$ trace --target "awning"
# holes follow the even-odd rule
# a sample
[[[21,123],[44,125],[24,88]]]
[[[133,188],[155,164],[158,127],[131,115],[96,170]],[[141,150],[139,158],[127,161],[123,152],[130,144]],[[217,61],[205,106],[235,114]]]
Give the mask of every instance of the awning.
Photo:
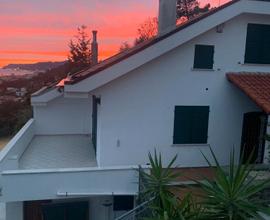
[[[240,73],[227,73],[227,77],[229,81],[239,88],[258,105],[262,110],[268,114],[270,114],[270,73],[247,72],[242,72]]]

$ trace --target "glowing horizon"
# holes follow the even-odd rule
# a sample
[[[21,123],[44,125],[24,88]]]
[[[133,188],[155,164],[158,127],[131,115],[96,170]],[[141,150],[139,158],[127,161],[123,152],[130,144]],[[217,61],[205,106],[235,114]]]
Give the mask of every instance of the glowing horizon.
[[[122,0],[107,1],[93,0],[79,0],[75,2],[71,0],[65,0],[65,4],[61,1],[57,1],[49,0],[45,1],[27,0],[4,0],[0,2],[0,67],[13,63],[33,63],[47,61],[63,61],[67,59],[68,51],[68,42],[76,33],[76,28],[81,25],[87,25],[89,32],[94,29],[98,30],[99,55],[99,59],[102,60],[118,52],[120,46],[124,41],[132,42],[137,34],[137,29],[138,25],[145,21],[147,18],[157,16],[158,6],[158,0],[130,0],[126,1]],[[217,6],[220,2],[213,0],[212,6]],[[201,5],[207,4],[207,0],[202,0]],[[222,0],[222,4],[227,0]]]

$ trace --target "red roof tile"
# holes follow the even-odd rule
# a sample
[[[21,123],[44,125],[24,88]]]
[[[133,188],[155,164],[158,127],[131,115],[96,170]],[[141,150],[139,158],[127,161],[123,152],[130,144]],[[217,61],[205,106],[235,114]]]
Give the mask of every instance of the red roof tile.
[[[227,76],[228,80],[238,87],[239,88],[247,95],[264,111],[268,114],[270,114],[270,73],[264,73],[252,72],[254,73],[246,72],[242,72],[240,73],[228,73]]]

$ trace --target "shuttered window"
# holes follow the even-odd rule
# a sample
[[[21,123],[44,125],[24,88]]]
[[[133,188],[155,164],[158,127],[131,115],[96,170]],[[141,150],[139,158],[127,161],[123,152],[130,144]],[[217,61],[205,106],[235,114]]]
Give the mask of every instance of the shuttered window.
[[[270,64],[270,25],[254,24],[248,24],[247,33],[246,43],[245,58],[245,63],[264,64]]]
[[[209,106],[175,106],[174,128],[173,143],[174,144],[200,144],[207,143],[208,133],[209,110]]]
[[[193,68],[198,69],[213,69],[214,57],[214,46],[212,45],[195,45],[194,65]]]

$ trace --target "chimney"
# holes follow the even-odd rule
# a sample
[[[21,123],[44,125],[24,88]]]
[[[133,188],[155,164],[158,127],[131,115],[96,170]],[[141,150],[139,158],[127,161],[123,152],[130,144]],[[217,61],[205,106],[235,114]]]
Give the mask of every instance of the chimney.
[[[96,65],[98,62],[98,50],[97,35],[97,31],[95,30],[92,31],[93,36],[91,46],[92,58],[91,56],[92,65]]]
[[[163,35],[169,32],[174,29],[175,29],[176,25],[176,0],[159,0],[159,7],[158,26],[158,36]]]

